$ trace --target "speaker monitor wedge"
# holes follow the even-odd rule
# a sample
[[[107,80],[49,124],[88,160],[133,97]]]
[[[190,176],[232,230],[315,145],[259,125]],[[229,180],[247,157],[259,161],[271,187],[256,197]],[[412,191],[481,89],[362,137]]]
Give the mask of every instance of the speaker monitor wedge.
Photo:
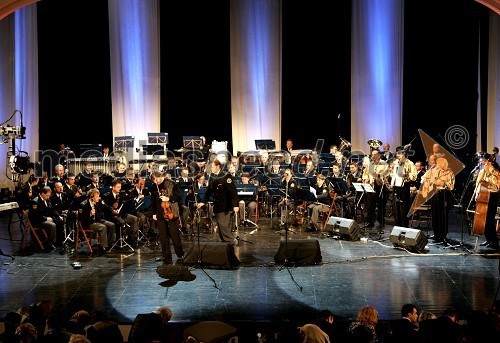
[[[236,256],[232,245],[225,242],[201,242],[199,250],[197,244],[193,244],[188,250],[185,255],[184,264],[188,265],[197,263],[199,258],[203,266],[212,266],[222,268],[232,269],[239,266],[240,262]]]
[[[360,227],[356,221],[352,219],[330,216],[326,226],[326,230],[331,233],[340,235],[342,238],[354,241],[360,239],[361,233]]]
[[[419,252],[423,252],[427,244],[428,240],[424,233],[420,230],[406,227],[394,226],[391,232],[390,238],[390,242],[396,247],[400,247]]]
[[[274,257],[275,263],[284,263],[285,259],[297,265],[311,265],[316,264],[322,261],[322,257],[319,242],[317,239],[296,239],[292,240],[280,241],[280,246]]]

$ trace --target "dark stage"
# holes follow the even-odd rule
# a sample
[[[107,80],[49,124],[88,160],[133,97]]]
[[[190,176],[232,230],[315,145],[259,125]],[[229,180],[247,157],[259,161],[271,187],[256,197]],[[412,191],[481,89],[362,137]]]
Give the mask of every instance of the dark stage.
[[[422,255],[394,247],[390,240],[392,225],[385,226],[383,235],[363,235],[368,238],[356,241],[329,238],[324,235],[306,233],[301,226],[290,226],[296,233],[288,233],[289,240],[308,239],[319,242],[322,262],[316,265],[282,267],[273,260],[285,235],[272,225],[270,218],[260,218],[258,231],[252,232],[252,228],[240,227],[238,245],[233,249],[241,264],[233,269],[211,268],[190,268],[174,261],[174,265],[162,265],[154,259],[160,255],[156,245],[142,246],[137,253],[123,253],[113,252],[94,258],[82,252],[76,257],[70,252],[63,254],[57,252],[21,254],[21,234],[18,223],[11,224],[12,241],[7,230],[8,214],[2,211],[0,247],[5,254],[13,254],[16,259],[1,257],[0,300],[1,319],[8,312],[42,299],[52,299],[55,308],[70,314],[79,309],[103,310],[121,324],[130,324],[138,313],[150,312],[161,306],[169,306],[174,312],[173,322],[187,322],[213,319],[236,322],[273,322],[302,321],[314,317],[318,310],[329,309],[340,319],[354,319],[360,308],[369,305],[378,309],[380,320],[398,319],[401,304],[414,303],[421,310],[440,314],[449,306],[454,305],[464,314],[473,309],[488,310],[493,302],[499,281],[499,255],[478,247],[476,252],[461,248],[453,249],[433,244],[431,239]],[[449,239],[460,242],[462,235],[459,214],[451,211]],[[466,247],[474,249],[476,238],[465,232],[463,236]],[[217,235],[201,231],[200,241],[215,241]],[[183,238],[184,250],[197,243],[197,238]],[[82,262],[82,269],[74,269],[71,264],[76,261]],[[424,235],[433,233],[422,228]]]

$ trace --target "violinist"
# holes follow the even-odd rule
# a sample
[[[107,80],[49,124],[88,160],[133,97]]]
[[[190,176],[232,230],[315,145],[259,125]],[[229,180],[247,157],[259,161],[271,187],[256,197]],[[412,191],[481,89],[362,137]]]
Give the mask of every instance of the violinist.
[[[83,201],[79,210],[78,211],[78,217],[84,229],[90,229],[98,233],[100,240],[100,251],[104,252],[108,250],[110,244],[114,243],[115,237],[115,225],[112,221],[105,220],[105,215],[106,205],[103,204],[100,199],[100,193],[98,189],[91,189],[88,193],[88,199]]]
[[[316,192],[315,194],[317,202],[312,203],[308,205],[308,209],[311,213],[309,227],[306,231],[309,232],[315,232],[320,230],[322,227],[318,228],[319,214],[323,211],[328,211],[330,207],[331,203],[331,198],[330,191],[326,183],[326,178],[323,174],[318,174],[316,178],[316,183],[314,188]]]
[[[113,180],[111,184],[111,191],[103,195],[103,202],[107,205],[106,220],[112,221],[116,227],[120,228],[124,226],[128,226],[127,231],[127,237],[126,241],[135,249],[138,245],[138,232],[139,226],[137,217],[131,214],[126,211],[122,211],[122,207],[127,200],[128,200],[125,192],[121,191],[121,181],[117,180]]]
[[[155,170],[153,177],[154,184],[151,197],[153,212],[154,210],[153,219],[156,223],[163,255],[155,260],[161,261],[165,264],[172,264],[172,254],[170,248],[170,240],[172,241],[175,253],[179,260],[183,259],[184,255],[181,238],[179,230],[179,203],[183,199],[178,185],[174,181],[165,178],[161,172]]]
[[[482,186],[486,188],[489,192],[489,198],[484,229],[485,242],[481,243],[481,245],[499,251],[499,242],[496,230],[496,225],[495,216],[497,211],[497,207],[499,203],[500,179],[500,168],[498,164],[495,160],[495,155],[486,154],[485,156],[486,162],[483,170],[479,172],[476,183],[476,191]]]
[[[410,203],[411,200],[410,191],[411,182],[415,181],[417,177],[417,172],[414,163],[407,158],[407,152],[410,146],[396,147],[396,158],[393,163],[391,177],[391,186],[393,193],[393,210],[395,225],[399,226],[408,227],[409,225],[409,221],[407,215],[411,204]]]

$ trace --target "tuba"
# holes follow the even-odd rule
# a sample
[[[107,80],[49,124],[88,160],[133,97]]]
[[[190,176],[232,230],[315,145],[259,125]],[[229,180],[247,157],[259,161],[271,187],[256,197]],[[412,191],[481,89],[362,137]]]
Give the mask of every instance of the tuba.
[[[382,146],[383,142],[377,139],[371,139],[367,141],[367,143],[373,151],[374,150],[378,150],[380,146]]]
[[[341,137],[339,137],[340,141],[339,149],[337,149],[341,152],[342,152],[346,149],[351,147],[351,143],[345,139]]]

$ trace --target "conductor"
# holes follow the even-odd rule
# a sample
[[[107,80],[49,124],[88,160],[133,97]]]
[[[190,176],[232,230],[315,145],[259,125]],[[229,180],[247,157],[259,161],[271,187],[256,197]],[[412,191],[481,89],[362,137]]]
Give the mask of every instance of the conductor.
[[[208,187],[203,199],[198,203],[197,208],[201,208],[212,195],[214,199],[214,211],[219,229],[219,236],[222,242],[228,242],[235,245],[238,241],[231,235],[231,210],[238,214],[239,208],[239,199],[234,181],[229,174],[221,170],[222,168],[221,162],[216,158],[211,165],[211,169],[212,173]]]

